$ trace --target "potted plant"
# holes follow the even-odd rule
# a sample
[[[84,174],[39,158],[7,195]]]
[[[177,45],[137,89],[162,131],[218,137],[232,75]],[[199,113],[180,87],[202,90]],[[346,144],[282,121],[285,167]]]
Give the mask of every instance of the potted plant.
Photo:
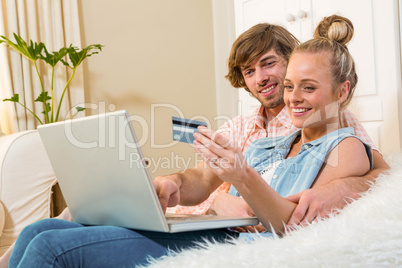
[[[39,44],[30,40],[29,44],[18,35],[14,33],[15,43],[4,36],[0,36],[0,44],[3,43],[12,48],[31,61],[36,71],[41,87],[41,92],[34,102],[43,102],[43,120],[41,120],[38,114],[34,112],[19,101],[19,94],[14,94],[11,98],[3,99],[3,101],[9,101],[20,104],[36,118],[40,124],[52,123],[58,121],[62,102],[69,85],[74,77],[77,67],[88,57],[101,51],[103,46],[99,44],[90,45],[80,50],[76,47],[71,46],[61,48],[60,50],[49,53],[44,43],[40,42]],[[57,106],[54,100],[54,83],[55,67],[59,62],[71,69],[72,72],[62,92]],[[50,96],[48,90],[45,89],[43,82],[42,77],[38,68],[38,61],[43,61],[50,66],[51,70]],[[74,116],[78,113],[86,109],[82,107],[76,107],[77,112]]]

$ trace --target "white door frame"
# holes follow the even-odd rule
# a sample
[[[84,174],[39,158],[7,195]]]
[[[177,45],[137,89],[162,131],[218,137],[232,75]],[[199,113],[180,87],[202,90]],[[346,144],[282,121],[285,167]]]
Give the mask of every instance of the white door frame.
[[[399,42],[399,50],[400,68],[397,72],[402,76],[401,69],[402,71],[402,39],[401,41],[402,33],[402,21],[401,17],[402,11],[402,0],[398,0],[397,5],[398,7],[396,11],[398,14],[397,19],[398,17],[398,22],[397,26],[399,27],[399,31],[395,31],[400,35],[396,38]],[[402,118],[402,86],[400,83],[398,86],[398,104],[399,114],[399,118]],[[400,122],[400,134],[401,132],[400,138],[400,142],[402,145],[402,122]]]
[[[213,12],[214,51],[215,55],[215,82],[216,90],[217,112],[217,117],[215,121],[217,121],[219,126],[226,121],[234,117],[238,114],[237,108],[238,98],[238,89],[233,88],[230,83],[225,77],[228,71],[227,62],[231,47],[236,38],[235,31],[234,4],[233,0],[212,0]]]

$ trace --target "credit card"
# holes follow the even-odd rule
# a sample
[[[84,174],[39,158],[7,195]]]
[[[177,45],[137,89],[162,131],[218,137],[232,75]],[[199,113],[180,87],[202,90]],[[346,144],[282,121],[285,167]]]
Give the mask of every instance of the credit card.
[[[188,143],[193,143],[194,139],[193,134],[196,132],[198,132],[197,127],[202,125],[203,126],[207,126],[207,123],[202,121],[193,120],[179,117],[172,116],[173,134],[173,140]]]

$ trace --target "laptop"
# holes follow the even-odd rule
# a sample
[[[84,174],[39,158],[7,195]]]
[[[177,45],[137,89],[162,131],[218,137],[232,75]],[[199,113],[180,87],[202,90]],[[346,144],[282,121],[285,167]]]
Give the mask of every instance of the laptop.
[[[212,215],[194,215],[164,214],[162,209],[140,147],[142,140],[138,141],[133,128],[130,117],[125,110],[113,112],[39,126],[38,130],[65,199],[75,222],[87,225],[108,225],[119,226],[139,230],[163,232],[182,232],[259,224],[256,217],[231,217]]]

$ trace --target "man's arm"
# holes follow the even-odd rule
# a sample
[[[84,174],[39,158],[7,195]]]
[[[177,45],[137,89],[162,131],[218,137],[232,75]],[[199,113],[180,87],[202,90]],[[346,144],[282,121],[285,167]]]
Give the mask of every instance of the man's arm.
[[[374,183],[379,174],[385,172],[389,167],[379,152],[373,149],[373,169],[361,177],[351,177],[335,179],[326,184],[320,185],[291,196],[287,197],[287,199],[298,204],[291,217],[288,223],[288,227],[304,221],[311,222],[318,215],[321,217],[326,217],[329,213],[335,209],[341,209],[352,199],[359,198],[361,193],[367,191],[369,188],[371,183]]]
[[[165,176],[160,176],[154,179],[154,183],[163,211],[165,212],[167,207],[172,207],[177,205],[190,206],[197,205],[206,200],[209,196],[222,182],[207,165],[204,165],[204,162],[199,162],[195,168],[185,170],[185,171]]]

